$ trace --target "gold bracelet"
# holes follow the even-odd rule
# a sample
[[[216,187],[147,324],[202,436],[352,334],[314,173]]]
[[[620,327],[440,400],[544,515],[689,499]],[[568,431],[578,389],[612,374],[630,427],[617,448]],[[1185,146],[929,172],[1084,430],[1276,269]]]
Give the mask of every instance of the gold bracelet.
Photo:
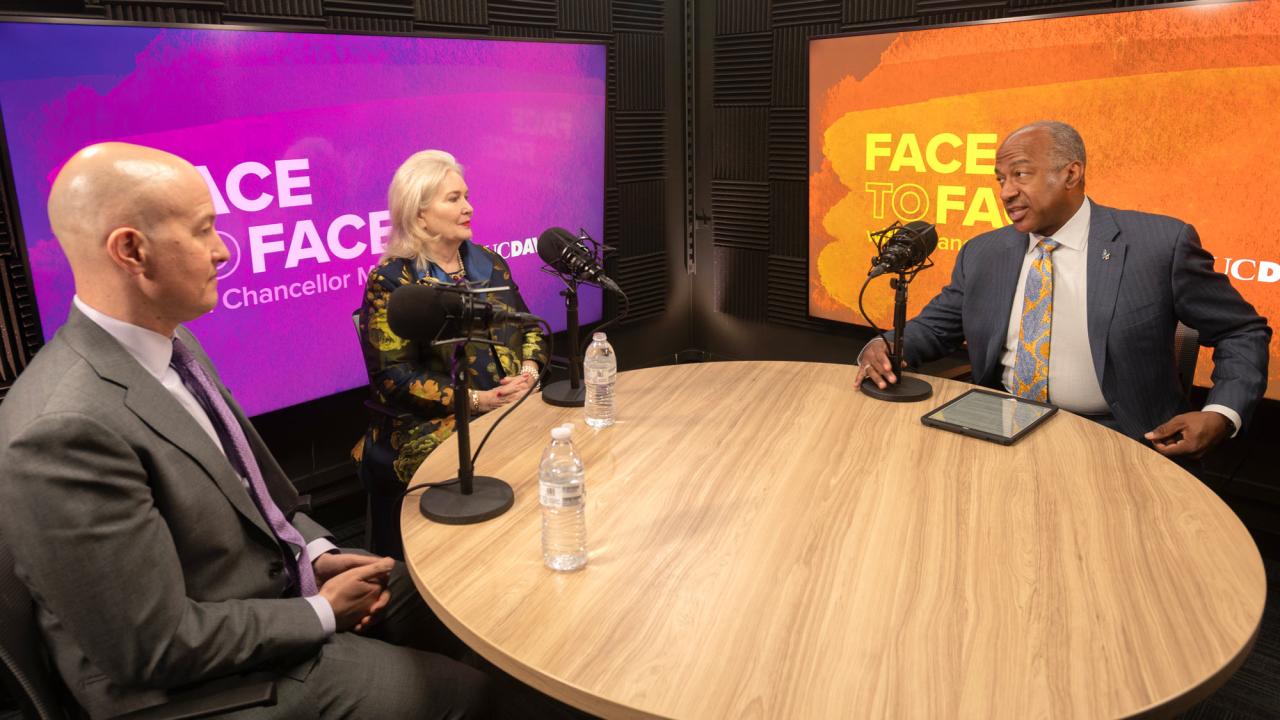
[[[476,414],[480,412],[479,396],[477,391],[472,388],[468,388],[469,396],[469,406],[473,414]]]

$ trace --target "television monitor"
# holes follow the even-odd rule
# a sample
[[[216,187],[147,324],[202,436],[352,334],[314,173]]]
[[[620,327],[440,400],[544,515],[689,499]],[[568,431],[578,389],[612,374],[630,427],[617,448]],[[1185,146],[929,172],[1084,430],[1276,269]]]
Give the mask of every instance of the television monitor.
[[[506,257],[530,310],[562,330],[565,320],[561,280],[539,270],[536,239],[547,227],[560,226],[603,237],[606,49],[602,44],[264,31],[251,29],[0,21],[0,120],[7,143],[23,238],[44,336],[50,338],[66,318],[73,292],[71,273],[51,233],[45,208],[50,184],[64,161],[84,145],[113,139],[162,148],[192,161],[206,178],[218,212],[217,227],[233,255],[219,270],[219,301],[213,312],[189,324],[218,365],[224,380],[249,414],[261,414],[368,383],[351,314],[360,306],[365,278],[378,261],[388,236],[387,187],[399,163],[416,151],[435,147],[453,153],[464,167],[474,211],[475,241]],[[598,288],[581,289],[581,321],[598,321],[602,303]]]
[[[1192,223],[1235,287],[1267,318],[1280,319],[1280,245],[1264,225],[1280,213],[1279,135],[1272,131],[1274,98],[1280,97],[1280,2],[1243,2],[1227,4],[1202,4],[814,39],[809,46],[809,307],[811,316],[865,325],[856,301],[874,252],[868,234],[898,221],[924,220],[937,226],[936,266],[919,274],[911,285],[908,317],[913,316],[948,282],[957,252],[969,239],[1008,223],[993,175],[995,150],[1006,133],[1033,120],[1058,119],[1079,128],[1088,148],[1088,195],[1100,204],[1173,216]],[[880,328],[891,324],[893,293],[875,282],[866,294],[866,310]],[[1267,397],[1280,399],[1280,358],[1273,342]],[[1205,356],[1198,365],[1197,382],[1207,385],[1212,365]]]

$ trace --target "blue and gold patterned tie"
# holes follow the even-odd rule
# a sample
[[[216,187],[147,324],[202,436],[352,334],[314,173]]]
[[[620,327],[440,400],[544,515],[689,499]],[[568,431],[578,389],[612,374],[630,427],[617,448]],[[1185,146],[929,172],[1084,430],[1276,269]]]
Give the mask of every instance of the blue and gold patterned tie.
[[[1026,279],[1022,315],[1014,366],[1014,394],[1024,398],[1043,402],[1048,400],[1048,382],[1053,296],[1053,266],[1051,254],[1060,244],[1051,238],[1044,238],[1038,244],[1039,255],[1032,263]]]

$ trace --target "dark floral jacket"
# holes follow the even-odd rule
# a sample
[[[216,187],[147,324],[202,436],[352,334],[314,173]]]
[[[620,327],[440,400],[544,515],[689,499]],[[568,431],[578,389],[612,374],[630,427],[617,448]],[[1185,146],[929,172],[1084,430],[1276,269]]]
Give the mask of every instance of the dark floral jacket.
[[[362,348],[374,398],[391,410],[411,416],[405,419],[374,413],[365,437],[352,453],[358,463],[390,464],[398,481],[407,483],[427,456],[455,430],[454,394],[450,372],[454,353],[451,347],[432,348],[429,342],[401,339],[387,325],[387,302],[393,290],[404,285],[453,282],[437,265],[430,264],[425,273],[417,269],[413,260],[388,258],[369,274],[358,322]],[[547,346],[541,330],[499,324],[488,332],[498,345],[468,343],[466,353],[471,386],[479,391],[495,388],[503,377],[519,374],[523,360],[535,360],[541,368],[547,361]],[[459,249],[468,282],[512,287],[507,291],[486,296],[486,300],[500,309],[528,312],[504,258],[487,248],[465,241]]]

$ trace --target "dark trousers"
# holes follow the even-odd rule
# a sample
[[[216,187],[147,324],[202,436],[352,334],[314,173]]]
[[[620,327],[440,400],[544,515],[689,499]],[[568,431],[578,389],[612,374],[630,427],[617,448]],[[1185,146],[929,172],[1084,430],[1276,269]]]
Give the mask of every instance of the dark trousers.
[[[358,476],[366,491],[368,511],[369,550],[376,555],[392,557],[403,562],[404,556],[400,528],[400,513],[403,492],[406,486],[397,479],[392,464],[394,456],[390,450],[365,440],[363,456],[358,468]]]

